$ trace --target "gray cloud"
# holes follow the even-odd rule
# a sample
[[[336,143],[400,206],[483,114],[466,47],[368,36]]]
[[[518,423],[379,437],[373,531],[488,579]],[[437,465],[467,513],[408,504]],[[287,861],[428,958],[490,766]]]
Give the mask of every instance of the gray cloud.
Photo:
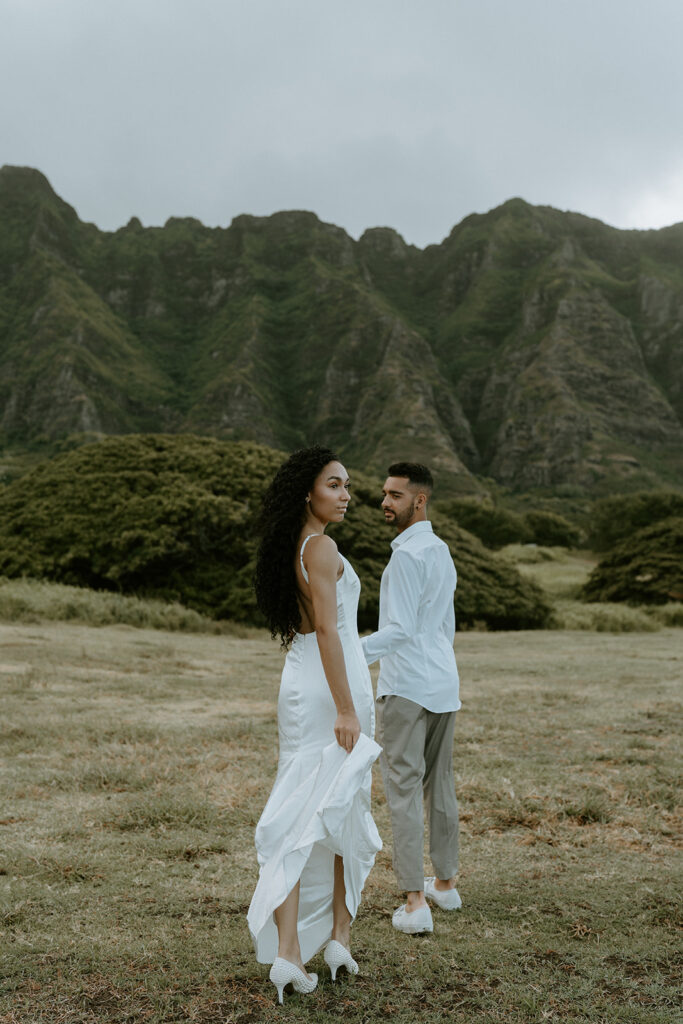
[[[683,74],[679,53],[683,30],[683,5],[671,0],[489,0],[134,0],[0,0],[0,87],[7,98],[0,113],[0,161],[39,167],[82,217],[112,230],[137,214],[145,224],[163,223],[170,215],[194,215],[208,224],[226,224],[238,213],[266,214],[284,208],[308,208],[357,235],[370,225],[391,225],[417,245],[439,241],[462,216],[493,207],[511,196],[584,212],[620,226],[658,226],[683,219],[683,140],[679,129]]]

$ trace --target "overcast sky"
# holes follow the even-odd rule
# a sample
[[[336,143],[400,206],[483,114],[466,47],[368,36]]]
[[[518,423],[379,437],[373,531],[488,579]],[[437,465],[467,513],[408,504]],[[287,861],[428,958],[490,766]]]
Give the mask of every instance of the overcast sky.
[[[227,225],[238,213],[267,214],[284,209],[307,209],[359,236],[366,227],[388,224],[417,246],[438,242],[467,214],[491,209],[512,196],[592,215],[619,227],[658,227],[683,220],[683,0],[0,0],[0,163],[36,166],[83,218],[111,231],[137,215],[145,225],[162,224],[170,216],[195,216],[208,225]]]

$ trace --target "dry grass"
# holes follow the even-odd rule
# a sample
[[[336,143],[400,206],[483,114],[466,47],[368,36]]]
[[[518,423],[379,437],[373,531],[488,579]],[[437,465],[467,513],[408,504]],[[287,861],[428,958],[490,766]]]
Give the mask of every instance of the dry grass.
[[[278,646],[259,634],[245,638],[49,624],[0,626],[1,747],[0,874],[0,1021],[4,1024],[100,1024],[138,1022],[383,1021],[566,1022],[668,1024],[675,1019],[680,956],[676,875],[678,730],[681,665],[680,632],[618,636],[563,632],[461,635],[457,640],[464,701],[456,733],[456,774],[462,819],[460,890],[465,906],[456,915],[435,911],[436,934],[418,940],[392,932],[389,917],[397,901],[390,864],[391,837],[380,783],[374,789],[376,817],[385,845],[369,881],[353,937],[362,975],[333,986],[319,955],[311,966],[322,975],[319,990],[310,997],[289,996],[279,1009],[265,969],[254,962],[244,916],[257,877],[252,833],[277,766],[275,708],[280,662]]]

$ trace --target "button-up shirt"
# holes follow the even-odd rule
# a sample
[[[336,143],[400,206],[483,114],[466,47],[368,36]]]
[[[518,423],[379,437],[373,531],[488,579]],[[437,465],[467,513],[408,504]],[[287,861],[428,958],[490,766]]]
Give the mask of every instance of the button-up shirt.
[[[437,714],[460,709],[458,672],[453,648],[455,629],[453,598],[458,577],[447,545],[434,534],[430,521],[420,521],[407,528],[392,541],[392,555],[382,577],[378,631],[361,641],[368,665],[381,659],[377,696],[396,695],[406,698]]]

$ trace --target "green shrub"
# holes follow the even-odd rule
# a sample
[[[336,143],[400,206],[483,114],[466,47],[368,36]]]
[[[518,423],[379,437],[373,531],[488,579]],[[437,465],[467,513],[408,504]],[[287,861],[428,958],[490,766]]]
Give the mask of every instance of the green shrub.
[[[25,575],[83,587],[175,601],[213,618],[260,624],[252,584],[256,538],[253,521],[264,489],[282,458],[281,454],[249,442],[232,443],[191,436],[134,435],[110,438],[58,456],[5,487],[0,494],[0,573],[13,578]],[[434,516],[435,526],[450,546],[460,575],[455,611],[462,624],[484,621],[490,628],[540,628],[548,621],[550,610],[538,586],[522,578],[515,568],[490,555],[478,540],[445,519]],[[379,511],[380,484],[354,473],[353,499],[345,524],[330,531],[358,571],[363,584],[359,628],[376,627],[380,577],[390,553],[392,534]]]
[[[575,547],[582,541],[582,534],[578,527],[556,513],[545,511],[531,511],[521,515],[485,500],[481,501],[469,498],[462,498],[439,503],[439,511],[461,528],[475,535],[489,548],[494,550],[508,545],[533,543],[547,547]]]
[[[580,529],[563,517],[555,513],[540,510],[527,512],[524,517],[527,526],[532,535],[533,542],[548,547],[562,547],[571,548],[576,547],[581,543],[582,535]]]
[[[683,601],[683,517],[671,517],[639,531],[615,547],[595,568],[583,588],[582,595],[585,600],[592,601],[627,602],[631,604],[666,604],[671,601]]]
[[[540,546],[532,542],[531,544],[509,544],[500,550],[499,555],[508,559],[513,563],[531,565],[545,563],[561,563],[566,561],[567,556],[565,551],[555,548]]]
[[[631,494],[621,494],[599,500],[593,506],[588,543],[592,550],[599,551],[606,551],[623,540],[627,540],[640,529],[653,525],[660,520],[674,516],[683,516],[683,493],[659,491],[657,492],[639,492]]]
[[[472,499],[456,499],[438,504],[440,512],[456,525],[478,537],[487,548],[496,549],[512,543],[526,543],[534,541],[534,534],[522,516],[486,501],[479,501]]]
[[[99,591],[46,581],[22,578],[13,580],[0,579],[0,620],[8,622],[23,622],[64,621],[96,626],[123,624],[135,627],[197,633],[235,632],[248,633],[248,627],[218,622],[178,603],[149,598],[145,599],[111,592]]]
[[[0,496],[0,573],[10,577],[25,575],[91,588],[177,601],[211,617],[251,622],[256,613],[251,584],[251,568],[256,541],[250,524],[264,486],[281,459],[277,453],[251,443],[225,444],[204,437],[143,435],[110,438],[61,455],[8,485]]]
[[[553,625],[560,629],[610,633],[653,632],[660,628],[660,624],[654,616],[639,608],[634,608],[621,604],[599,603],[583,603],[576,601],[563,601],[558,603],[553,614]]]
[[[655,621],[664,626],[669,627],[683,627],[683,602],[670,602],[664,605],[656,606],[648,608],[648,613]]]

